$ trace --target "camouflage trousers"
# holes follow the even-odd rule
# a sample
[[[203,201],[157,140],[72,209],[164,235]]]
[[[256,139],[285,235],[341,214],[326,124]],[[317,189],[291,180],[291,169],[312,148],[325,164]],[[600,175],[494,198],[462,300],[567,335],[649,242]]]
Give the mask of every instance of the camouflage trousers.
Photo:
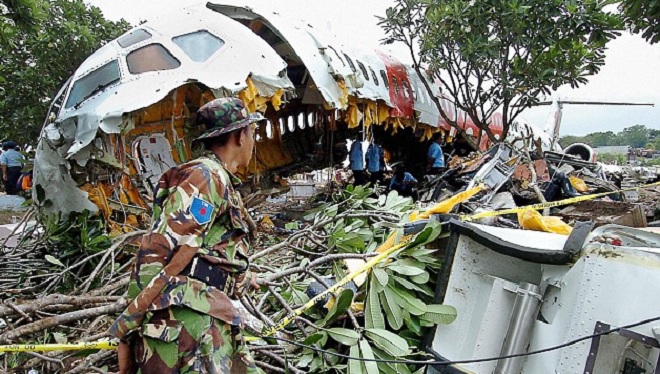
[[[172,307],[155,312],[151,318],[142,325],[141,333],[133,339],[133,350],[139,374],[217,374],[242,373],[249,374],[263,372],[257,369],[244,341],[239,328],[232,326],[212,317],[185,307]]]

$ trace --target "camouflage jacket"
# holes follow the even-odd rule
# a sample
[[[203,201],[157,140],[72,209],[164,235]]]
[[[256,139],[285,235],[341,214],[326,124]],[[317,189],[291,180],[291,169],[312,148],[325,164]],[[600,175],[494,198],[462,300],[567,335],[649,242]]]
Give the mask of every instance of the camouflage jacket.
[[[212,153],[198,159],[169,170],[161,177],[153,206],[153,223],[151,232],[143,236],[137,256],[135,270],[129,285],[128,296],[134,300],[143,289],[154,286],[156,278],[165,277],[163,269],[176,252],[186,247],[218,268],[236,276],[243,274],[248,265],[246,257],[248,246],[247,238],[248,228],[243,216],[243,205],[239,194],[233,187],[241,181],[227,171]],[[166,278],[165,287],[146,310],[153,311],[173,306],[184,306],[212,316],[232,325],[239,325],[241,321],[240,315],[224,292],[195,279],[179,275]],[[130,304],[111,328],[111,333],[121,338],[138,327],[141,322],[135,318],[136,306]]]

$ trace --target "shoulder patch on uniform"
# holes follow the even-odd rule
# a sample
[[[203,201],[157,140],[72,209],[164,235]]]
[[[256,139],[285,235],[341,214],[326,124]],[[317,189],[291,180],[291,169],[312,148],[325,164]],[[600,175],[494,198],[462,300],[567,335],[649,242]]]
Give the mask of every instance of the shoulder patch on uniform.
[[[203,225],[210,222],[212,214],[214,207],[208,202],[195,196],[191,205],[190,209],[190,213],[199,225]]]

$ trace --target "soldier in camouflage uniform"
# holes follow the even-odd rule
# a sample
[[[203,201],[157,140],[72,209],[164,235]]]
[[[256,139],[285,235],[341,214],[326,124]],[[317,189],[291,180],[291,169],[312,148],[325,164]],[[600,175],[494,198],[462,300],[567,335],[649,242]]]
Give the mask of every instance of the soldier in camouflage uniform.
[[[246,288],[251,277],[247,273],[248,228],[244,219],[242,201],[234,187],[241,182],[231,173],[249,163],[254,145],[251,123],[264,118],[251,117],[239,99],[216,99],[199,109],[197,119],[206,126],[206,131],[192,143],[203,142],[207,151],[202,157],[167,171],[160,179],[153,206],[154,220],[151,232],[143,236],[136,261],[136,268],[129,287],[129,296],[134,300],[112,326],[110,332],[122,341],[120,349],[120,373],[254,373],[258,372],[241,335],[241,316],[230,300],[239,297]],[[133,356],[129,363],[126,358],[128,354]]]

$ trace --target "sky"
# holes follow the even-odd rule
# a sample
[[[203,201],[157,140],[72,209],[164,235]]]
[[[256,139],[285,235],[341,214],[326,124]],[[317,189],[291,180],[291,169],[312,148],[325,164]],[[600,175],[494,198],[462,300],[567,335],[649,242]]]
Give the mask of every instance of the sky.
[[[606,52],[606,62],[598,75],[590,77],[588,83],[576,89],[561,87],[554,95],[562,100],[655,103],[655,107],[590,106],[564,105],[561,129],[561,134],[582,135],[597,131],[620,131],[627,127],[639,124],[660,130],[660,43],[651,46],[638,35],[624,34],[610,43]],[[302,19],[315,27],[328,29],[342,43],[364,49],[368,46],[391,51],[405,63],[411,60],[405,47],[401,45],[379,46],[384,34],[375,15],[384,16],[386,8],[394,4],[393,0],[248,0],[239,1],[234,0],[233,4],[255,4],[264,5],[283,15],[290,15],[295,19]],[[136,26],[141,21],[176,12],[179,7],[201,3],[197,0],[86,0],[86,2],[99,7],[108,19],[117,20],[123,18]],[[528,121],[543,127],[550,114],[550,107],[539,107],[526,110],[523,115]]]

